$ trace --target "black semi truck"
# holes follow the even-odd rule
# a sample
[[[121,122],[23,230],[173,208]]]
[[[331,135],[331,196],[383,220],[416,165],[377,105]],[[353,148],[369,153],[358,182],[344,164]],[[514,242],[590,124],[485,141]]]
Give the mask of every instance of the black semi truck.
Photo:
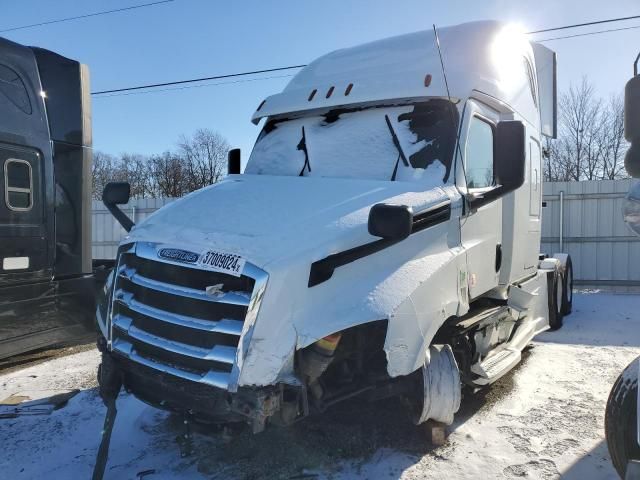
[[[88,68],[78,62],[40,48],[26,47],[0,37],[0,358],[48,346],[95,338],[94,314],[95,310],[95,294],[109,266],[109,262],[91,262],[91,184],[92,146],[91,113]]]

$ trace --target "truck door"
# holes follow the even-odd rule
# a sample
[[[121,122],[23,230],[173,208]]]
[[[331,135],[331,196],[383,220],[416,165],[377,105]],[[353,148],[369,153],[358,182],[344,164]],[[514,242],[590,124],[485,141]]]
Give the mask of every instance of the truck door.
[[[8,282],[18,282],[27,278],[35,280],[34,276],[45,279],[49,277],[45,226],[44,222],[42,180],[42,157],[37,151],[26,148],[0,144],[0,167],[2,171],[2,185],[0,189],[0,229],[3,233],[0,243],[1,270]]]
[[[498,274],[501,262],[502,202],[498,199],[481,207],[474,211],[466,211],[461,220],[461,235],[462,245],[466,251],[467,258],[469,294],[472,299],[490,290],[498,285]],[[461,189],[471,194],[480,195],[494,186],[493,154],[495,126],[498,120],[498,113],[477,101],[469,100],[465,109],[465,117],[463,121],[460,148],[462,152],[463,169],[466,185]]]

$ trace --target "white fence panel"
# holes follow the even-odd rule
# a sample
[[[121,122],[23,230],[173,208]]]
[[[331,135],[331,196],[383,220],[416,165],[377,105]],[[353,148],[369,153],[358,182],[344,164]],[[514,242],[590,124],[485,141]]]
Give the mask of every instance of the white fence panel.
[[[94,200],[92,206],[93,211],[92,218],[92,254],[94,259],[112,259],[116,257],[117,247],[120,241],[127,234],[124,230],[107,209],[102,202]],[[149,215],[163,206],[173,201],[173,198],[151,198],[149,199],[134,199],[120,208],[136,223],[142,221]]]
[[[545,184],[543,198],[547,206],[543,210],[542,241],[542,251],[549,254],[560,252],[569,253],[572,257],[576,283],[596,285],[640,285],[640,238],[634,236],[624,223],[622,213],[626,194],[635,181],[631,180],[602,180],[600,181],[566,182],[553,182]]]

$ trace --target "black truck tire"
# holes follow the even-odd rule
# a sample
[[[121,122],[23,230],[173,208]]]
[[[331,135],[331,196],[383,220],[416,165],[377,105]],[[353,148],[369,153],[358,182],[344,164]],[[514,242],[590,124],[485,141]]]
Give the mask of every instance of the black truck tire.
[[[640,356],[628,365],[616,381],[610,393],[606,408],[605,419],[605,433],[609,452],[614,466],[621,478],[625,478],[628,463],[630,459],[640,460],[640,447],[637,441],[637,418],[638,372]]]
[[[563,281],[562,311],[563,316],[569,315],[572,311],[573,289],[573,270],[571,257],[568,255],[564,270]]]
[[[99,393],[104,403],[108,406],[108,402],[113,400],[117,397],[122,385],[122,373],[114,361],[108,353],[104,352],[103,351],[101,364],[99,365],[97,374],[99,387]]]
[[[557,330],[561,328],[563,324],[562,300],[564,295],[564,282],[562,274],[557,270],[547,273],[548,297],[549,325],[551,330]]]

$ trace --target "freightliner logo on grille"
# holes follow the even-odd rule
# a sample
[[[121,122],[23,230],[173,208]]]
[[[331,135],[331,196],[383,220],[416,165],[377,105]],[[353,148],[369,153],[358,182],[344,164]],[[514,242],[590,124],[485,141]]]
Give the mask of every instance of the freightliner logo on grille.
[[[158,256],[164,258],[174,261],[184,263],[196,263],[199,257],[199,254],[179,249],[171,248],[163,248],[158,251]]]

